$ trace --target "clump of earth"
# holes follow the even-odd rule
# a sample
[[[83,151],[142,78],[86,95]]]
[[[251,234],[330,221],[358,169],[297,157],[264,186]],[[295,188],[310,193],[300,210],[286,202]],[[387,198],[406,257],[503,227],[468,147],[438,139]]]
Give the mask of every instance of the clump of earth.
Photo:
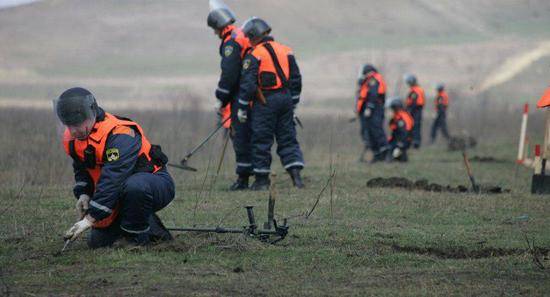
[[[431,183],[426,179],[422,179],[414,181],[401,177],[390,177],[388,178],[378,177],[367,181],[367,186],[370,187],[395,188],[403,188],[413,190],[420,190],[432,192],[440,192],[461,193],[474,192],[469,187],[462,185],[455,186],[447,185],[442,185],[435,183]],[[487,194],[494,194],[509,193],[510,189],[504,189],[500,186],[488,185],[480,185],[480,193]]]

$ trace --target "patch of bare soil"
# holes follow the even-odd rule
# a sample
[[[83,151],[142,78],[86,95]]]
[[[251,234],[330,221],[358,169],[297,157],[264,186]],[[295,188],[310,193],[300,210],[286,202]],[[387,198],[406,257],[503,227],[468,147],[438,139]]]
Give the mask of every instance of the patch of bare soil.
[[[465,247],[422,247],[401,245],[394,243],[392,245],[392,249],[397,252],[411,253],[423,255],[429,255],[444,259],[477,259],[495,257],[499,257],[517,255],[522,255],[528,253],[535,253],[538,255],[546,257],[550,254],[550,248],[542,247],[541,248],[537,247],[533,251],[525,249],[513,248],[503,248],[485,247],[478,249],[469,249]]]

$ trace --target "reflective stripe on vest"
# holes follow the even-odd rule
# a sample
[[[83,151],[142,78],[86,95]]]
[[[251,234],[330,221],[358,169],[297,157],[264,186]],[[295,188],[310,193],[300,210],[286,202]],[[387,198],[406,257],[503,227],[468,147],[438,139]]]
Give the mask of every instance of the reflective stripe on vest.
[[[270,45],[273,49],[276,56],[279,62],[281,68],[283,72],[284,78],[279,77],[274,63],[268,51],[264,45],[264,43],[258,45],[253,49],[251,53],[259,62],[258,85],[263,86],[262,81],[262,73],[270,73],[274,75],[276,79],[274,86],[266,87],[262,87],[262,89],[272,90],[279,89],[283,87],[283,79],[288,81],[290,70],[289,65],[289,61],[288,56],[292,54],[292,49],[288,47],[278,43],[274,41],[269,41],[265,43]]]

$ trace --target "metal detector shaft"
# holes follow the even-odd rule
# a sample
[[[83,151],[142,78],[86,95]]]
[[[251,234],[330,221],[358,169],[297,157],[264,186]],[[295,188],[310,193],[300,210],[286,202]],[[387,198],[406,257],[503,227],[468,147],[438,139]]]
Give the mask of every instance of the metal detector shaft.
[[[186,165],[185,164],[189,158],[201,148],[218,132],[231,117],[229,116],[220,123],[217,126],[205,139],[188,153],[180,162],[182,165]]]
[[[197,228],[187,227],[183,227],[181,228],[168,228],[166,229],[170,231],[189,232],[194,232],[215,233],[245,233],[246,229],[244,228],[239,229],[237,228],[226,228],[222,227],[206,228]]]

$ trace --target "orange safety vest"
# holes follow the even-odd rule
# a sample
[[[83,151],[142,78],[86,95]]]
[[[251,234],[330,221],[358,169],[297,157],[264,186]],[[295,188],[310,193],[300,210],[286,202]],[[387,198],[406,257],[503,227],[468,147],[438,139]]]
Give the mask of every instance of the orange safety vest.
[[[413,100],[410,96],[415,93],[417,94],[416,103],[417,106],[423,107],[425,103],[425,98],[424,91],[420,86],[416,85],[410,88],[410,91],[408,96],[406,100],[406,106],[408,107],[412,106],[413,102]]]
[[[250,41],[245,35],[240,28],[230,25],[225,28],[222,32],[222,36],[226,36],[223,39],[222,45],[229,41],[232,38],[241,48],[240,56],[242,60],[251,47]],[[231,102],[224,107],[222,107],[220,111],[222,116],[222,120],[227,119],[231,114]],[[224,128],[229,129],[231,126],[231,119],[222,124]]]
[[[268,41],[257,45],[253,48],[251,53],[259,62],[258,85],[262,90],[274,90],[282,88],[289,78],[290,70],[288,56],[293,54],[291,48],[274,41]],[[268,46],[271,46],[278,61],[284,77],[281,78],[277,71],[276,66],[268,50]]]
[[[358,113],[360,112],[362,107],[366,102],[369,89],[369,84],[368,82],[373,78],[377,81],[379,85],[378,88],[378,94],[380,95],[384,95],[386,91],[386,84],[381,74],[380,74],[376,72],[370,72],[372,73],[368,74],[361,85],[360,91],[356,106],[356,112]]]
[[[104,163],[104,156],[107,139],[110,134],[115,128],[123,126],[132,128],[138,132],[141,136],[142,145],[138,155],[140,157],[145,156],[151,163],[151,157],[149,153],[151,149],[151,144],[145,136],[141,127],[136,123],[128,119],[119,118],[109,113],[105,113],[105,117],[103,121],[97,121],[93,126],[91,134],[84,140],[77,140],[79,139],[70,140],[70,133],[67,128],[64,133],[64,141],[63,141],[65,152],[74,159],[85,164],[86,169],[94,184],[94,189],[100,178],[101,170]],[[115,220],[118,213],[118,205],[107,218],[94,223],[94,227],[99,228],[106,228]],[[153,165],[153,172],[156,172],[162,168],[161,166]],[[85,150],[91,153],[86,156]],[[86,161],[87,158],[94,158]]]
[[[537,105],[538,108],[550,107],[550,87],[548,87],[538,102]]]
[[[394,116],[390,122],[390,129],[393,131],[397,130],[399,121],[402,120],[405,122],[405,127],[406,131],[412,131],[414,125],[414,121],[412,117],[407,111],[403,110],[399,110],[395,112]]]
[[[438,105],[442,105],[445,107],[447,107],[449,103],[449,101],[447,93],[444,91],[440,91],[436,96],[434,103],[436,111],[438,110]]]

